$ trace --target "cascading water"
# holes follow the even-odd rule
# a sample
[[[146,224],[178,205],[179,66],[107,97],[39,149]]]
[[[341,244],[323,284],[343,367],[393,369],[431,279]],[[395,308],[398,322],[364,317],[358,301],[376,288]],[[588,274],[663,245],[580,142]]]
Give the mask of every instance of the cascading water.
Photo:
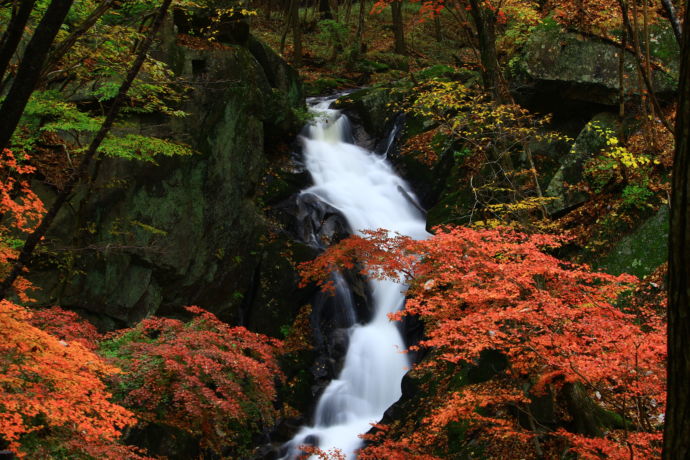
[[[387,315],[401,308],[404,301],[404,285],[390,281],[369,280],[373,305],[373,319],[366,325],[356,324],[350,328],[349,344],[340,375],[328,385],[317,404],[313,426],[303,427],[287,445],[288,452],[285,458],[293,458],[300,454],[299,445],[315,444],[322,449],[338,448],[350,459],[361,445],[359,435],[365,433],[381,419],[386,409],[401,397],[400,382],[410,364],[404,351],[403,339],[395,323],[391,322]],[[426,238],[425,220],[414,200],[414,195],[405,182],[395,174],[391,166],[384,158],[350,143],[351,137],[348,118],[336,110],[328,109],[334,99],[310,100],[311,111],[317,116],[304,139],[304,162],[315,184],[301,193],[312,193],[342,213],[355,233],[382,228],[418,239]]]

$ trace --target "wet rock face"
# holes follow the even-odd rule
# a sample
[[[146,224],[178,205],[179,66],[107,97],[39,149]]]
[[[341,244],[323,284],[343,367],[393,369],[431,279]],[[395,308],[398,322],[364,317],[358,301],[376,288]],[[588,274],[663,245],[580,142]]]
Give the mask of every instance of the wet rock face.
[[[363,276],[354,271],[334,274],[335,293],[314,292],[310,300],[313,305],[311,323],[313,333],[315,360],[311,367],[311,372],[314,378],[312,393],[316,395],[320,394],[329,382],[338,375],[342,366],[349,340],[348,328],[357,323],[366,323],[371,317],[368,285]],[[311,248],[313,258],[327,247],[349,236],[351,232],[348,222],[339,210],[322,201],[315,195],[308,192],[293,195],[273,208],[272,215],[293,239]]]
[[[234,323],[246,321],[241,311],[266,308],[261,302],[267,298],[294,298],[294,292],[277,292],[287,283],[268,283],[266,277],[287,278],[295,291],[297,276],[293,268],[287,266],[279,273],[266,263],[267,254],[277,258],[280,250],[266,247],[261,237],[268,232],[269,226],[256,199],[267,165],[267,131],[283,139],[293,138],[300,128],[287,94],[280,88],[272,85],[265,68],[246,47],[235,46],[211,50],[194,50],[177,45],[169,32],[158,52],[178,75],[188,81],[193,90],[181,109],[190,114],[182,119],[168,119],[161,115],[132,120],[137,133],[176,139],[191,146],[197,153],[188,157],[160,158],[157,164],[104,158],[97,178],[91,188],[81,188],[59,216],[49,238],[52,248],[32,272],[32,279],[40,288],[36,296],[43,305],[59,304],[91,313],[103,329],[130,325],[151,314],[181,314],[181,306],[195,304],[207,309]],[[287,309],[280,320],[263,332],[280,335],[275,329],[291,320],[292,310]],[[46,203],[51,203],[52,191],[45,188],[41,194]],[[279,69],[279,58],[273,55],[271,71]],[[295,74],[283,70],[285,80]],[[299,81],[284,87],[300,88]]]
[[[345,238],[350,235],[350,228],[344,216],[335,208],[320,200],[316,195],[309,193],[303,193],[294,195],[276,207],[277,215],[283,225],[284,229],[293,235],[296,240],[301,241],[315,248],[322,249]]]

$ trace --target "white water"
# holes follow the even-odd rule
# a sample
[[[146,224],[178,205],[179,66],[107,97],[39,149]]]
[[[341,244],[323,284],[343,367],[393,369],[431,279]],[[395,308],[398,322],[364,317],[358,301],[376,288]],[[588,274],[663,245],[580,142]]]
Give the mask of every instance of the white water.
[[[288,459],[299,453],[299,446],[309,439],[316,439],[320,449],[338,448],[349,458],[353,458],[362,442],[358,435],[365,433],[381,419],[386,409],[401,397],[400,383],[409,365],[402,338],[395,323],[389,320],[387,314],[400,309],[404,301],[404,285],[395,282],[370,280],[374,313],[372,321],[365,325],[356,325],[351,328],[349,345],[341,373],[325,390],[317,404],[313,426],[303,427],[289,444]],[[309,134],[304,140],[304,160],[315,184],[303,192],[316,194],[320,199],[341,211],[354,231],[383,228],[419,239],[427,237],[424,218],[410,199],[414,195],[405,182],[398,177],[385,159],[345,141],[351,137],[347,118],[335,110],[327,109],[333,100],[324,100],[313,105],[311,110],[319,116],[309,128]]]

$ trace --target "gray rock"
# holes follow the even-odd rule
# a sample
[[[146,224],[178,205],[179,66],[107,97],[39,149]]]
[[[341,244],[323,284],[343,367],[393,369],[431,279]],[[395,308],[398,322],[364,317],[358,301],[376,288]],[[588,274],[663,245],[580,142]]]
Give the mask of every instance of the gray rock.
[[[589,102],[608,105],[616,105],[619,101],[618,47],[611,43],[563,31],[556,27],[542,27],[535,30],[527,41],[519,65],[520,70],[532,85],[542,85],[563,99]],[[653,73],[652,78],[655,91],[660,94],[673,94],[677,88],[677,75],[656,69]],[[626,75],[633,76],[624,80],[626,94],[639,95],[634,57],[631,53],[626,53],[624,64]],[[664,63],[666,68],[673,68],[678,64],[672,61]]]
[[[545,191],[545,196],[555,198],[547,204],[547,209],[550,214],[556,214],[574,207],[586,201],[587,195],[583,192],[571,189],[569,185],[575,185],[583,179],[583,168],[586,161],[601,150],[606,144],[605,138],[596,127],[616,131],[617,123],[616,115],[604,111],[592,118],[578,135],[568,154],[563,157],[561,165],[549,183]]]

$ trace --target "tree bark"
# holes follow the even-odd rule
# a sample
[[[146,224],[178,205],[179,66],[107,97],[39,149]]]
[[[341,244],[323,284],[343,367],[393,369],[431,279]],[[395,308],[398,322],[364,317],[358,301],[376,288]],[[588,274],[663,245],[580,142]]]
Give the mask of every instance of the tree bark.
[[[356,47],[355,55],[359,56],[359,54],[363,52],[362,47],[363,38],[365,25],[366,0],[360,0],[358,20],[355,39]]]
[[[661,0],[664,8],[668,16],[674,32],[674,34],[679,45],[682,45],[682,28],[677,16],[676,11],[671,1],[672,0]]]
[[[319,15],[321,20],[327,19],[332,21],[333,17],[331,10],[329,0],[319,0]]]
[[[0,110],[0,150],[6,148],[19,121],[26,105],[38,81],[43,64],[48,54],[51,45],[64,20],[74,0],[52,0],[27,46],[12,85]]]
[[[483,84],[486,91],[492,96],[493,100],[499,103],[505,103],[506,99],[501,87],[500,67],[498,61],[498,55],[496,47],[495,24],[495,15],[493,11],[481,6],[479,0],[470,0],[470,10],[477,33],[481,64],[482,66],[481,72]]]
[[[302,34],[301,23],[299,15],[299,0],[295,0],[291,2],[291,13],[290,11],[293,35],[293,64],[297,67],[301,67],[302,55]]]
[[[663,455],[663,460],[682,460],[690,458],[690,394],[687,386],[690,381],[690,34],[685,33],[683,40],[679,86],[679,99],[675,129],[676,147],[673,168],[670,221],[669,247],[668,328],[667,402],[666,409]],[[685,20],[686,28],[690,21],[690,8],[686,7]]]
[[[9,23],[0,43],[0,81],[2,81],[13,54],[14,54],[20,42],[27,22],[36,0],[22,0],[16,12],[11,18]]]
[[[71,194],[83,175],[87,172],[97,154],[99,147],[112,127],[120,109],[125,104],[127,93],[143,65],[155,36],[160,28],[172,0],[163,0],[149,31],[146,37],[138,48],[136,57],[124,81],[120,87],[100,128],[86,151],[82,160],[77,169],[72,175],[51,205],[48,211],[43,217],[38,225],[25,241],[21,251],[10,272],[0,285],[0,300],[4,299],[17,278],[30,263],[33,252],[52,224],[58,213]]]
[[[402,9],[403,4],[403,0],[396,0],[391,3],[392,23],[393,23],[394,41],[394,52],[398,54],[404,55],[407,53],[404,33],[404,21]]]

